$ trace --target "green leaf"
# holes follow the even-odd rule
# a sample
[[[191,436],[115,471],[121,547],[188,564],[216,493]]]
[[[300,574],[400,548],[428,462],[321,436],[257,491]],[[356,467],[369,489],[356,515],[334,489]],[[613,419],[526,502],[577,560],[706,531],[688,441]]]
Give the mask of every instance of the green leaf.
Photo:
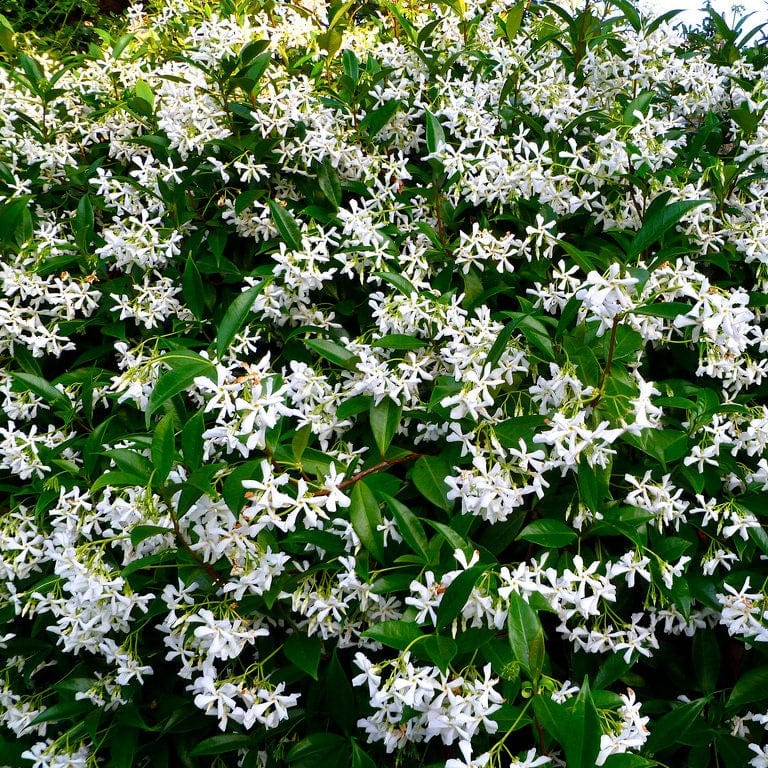
[[[186,304],[197,320],[202,320],[205,308],[205,296],[203,282],[199,271],[191,255],[189,255],[186,262],[182,279],[182,294]]]
[[[526,5],[526,2],[519,2],[508,10],[505,17],[504,30],[509,42],[513,43],[516,36],[520,29]]]
[[[736,683],[729,697],[726,705],[729,710],[737,710],[749,704],[766,700],[768,696],[768,666],[761,666],[742,674]]]
[[[354,741],[352,741],[352,753],[351,768],[376,768],[376,762]]]
[[[151,110],[154,105],[154,95],[149,85],[144,80],[138,79],[134,87],[134,92],[136,97],[147,103]]]
[[[125,448],[105,450],[103,454],[113,461],[121,472],[125,473],[134,477],[136,484],[143,485],[147,484],[151,475],[150,465],[146,458],[135,450]]]
[[[182,452],[185,464],[188,468],[193,470],[199,468],[202,462],[204,451],[204,445],[202,437],[205,429],[204,420],[204,413],[200,411],[194,414],[187,422],[184,426],[181,436],[181,444]]]
[[[392,401],[389,397],[385,397],[378,405],[372,403],[369,412],[369,418],[372,432],[381,456],[384,456],[398,428],[402,414],[402,406]]]
[[[651,733],[644,747],[644,751],[651,755],[680,743],[682,738],[690,729],[701,714],[706,704],[706,699],[699,699],[694,701],[677,706],[672,711],[655,722],[650,729]]]
[[[337,734],[325,732],[311,734],[300,741],[291,748],[285,759],[289,762],[312,760],[313,765],[321,765],[324,758],[337,754],[342,750],[346,751],[349,747],[347,740]]]
[[[447,672],[450,662],[458,654],[458,645],[452,638],[433,634],[426,637],[414,647],[414,653],[419,656],[425,656],[444,673]]]
[[[446,525],[433,520],[425,519],[424,521],[441,535],[449,544],[453,550],[458,549],[466,551],[470,548],[466,539],[450,527]]]
[[[138,525],[131,528],[130,539],[131,543],[135,548],[143,541],[156,535],[166,535],[173,532],[172,529],[166,527],[155,525]]]
[[[697,631],[693,638],[692,653],[693,666],[701,691],[706,694],[712,694],[716,689],[720,671],[721,661],[720,649],[715,632],[710,629]]]
[[[349,351],[343,346],[335,342],[325,339],[305,339],[304,345],[327,360],[345,369],[354,371],[359,360],[357,356]]]
[[[218,358],[222,358],[233,340],[251,313],[251,309],[256,298],[261,293],[268,282],[268,278],[238,294],[231,303],[224,314],[218,326],[216,341],[216,353]]]
[[[318,636],[309,637],[300,632],[295,632],[289,635],[283,647],[283,651],[288,659],[297,667],[306,673],[315,680],[318,680],[318,670],[322,649],[322,642]]]
[[[174,422],[174,414],[168,411],[155,428],[151,446],[151,457],[154,470],[154,481],[160,485],[166,480],[174,461],[175,447]]]
[[[355,85],[359,79],[359,62],[353,50],[349,49],[345,49],[342,53],[342,60],[344,72]]]
[[[578,537],[578,533],[562,521],[551,519],[541,519],[528,524],[520,533],[517,538],[549,548],[558,548],[565,547],[574,542]]]
[[[67,395],[40,376],[21,372],[11,372],[11,376],[14,382],[22,385],[22,387],[13,387],[17,391],[22,391],[26,389],[42,398],[50,405],[56,407],[62,407],[68,410],[71,408],[71,403]]]
[[[580,499],[591,512],[598,512],[602,501],[608,493],[608,486],[607,484],[609,475],[592,466],[584,459],[579,459],[577,481]]]
[[[631,310],[632,314],[639,315],[645,315],[669,319],[673,319],[681,315],[687,314],[692,308],[690,305],[683,302],[666,301],[662,302],[656,302],[640,306]]]
[[[389,334],[375,340],[371,344],[372,347],[396,350],[413,350],[422,348],[426,346],[427,342],[416,337],[403,334]]]
[[[426,126],[426,140],[428,153],[433,154],[439,150],[445,143],[445,134],[441,124],[438,118],[428,110],[425,110]]]
[[[394,287],[407,297],[409,297],[418,292],[411,282],[401,274],[396,272],[378,271],[374,271],[370,274],[383,280]]]
[[[603,768],[650,768],[660,765],[655,761],[647,759],[639,755],[628,752],[610,755],[603,764]]]
[[[480,578],[488,570],[486,565],[475,565],[465,570],[455,577],[443,594],[438,607],[436,626],[438,630],[446,627],[457,618],[463,609],[474,587]]]
[[[195,378],[203,376],[215,376],[215,369],[210,361],[191,352],[178,353],[174,352],[163,357],[163,361],[171,365],[171,369],[160,376],[156,383],[148,402],[145,417],[147,426],[149,426],[152,414],[173,397],[183,392],[193,384]]]
[[[355,484],[350,495],[350,520],[353,528],[364,547],[380,562],[384,562],[384,549],[382,532],[377,527],[383,524],[378,502],[373,493],[363,480],[359,480]]]
[[[337,649],[334,649],[328,665],[327,674],[325,678],[326,705],[330,716],[342,729],[348,735],[354,731],[357,718],[355,703],[354,691],[345,671],[338,658]]]
[[[411,550],[422,557],[425,563],[430,563],[429,543],[422,524],[409,508],[393,497],[384,494],[384,500],[397,525],[398,531]]]
[[[651,205],[646,214],[644,222],[630,243],[627,256],[631,258],[638,256],[651,246],[660,240],[665,233],[679,222],[682,217],[690,210],[710,202],[706,200],[682,200],[667,204],[653,205],[660,199],[658,198]]]
[[[568,720],[568,726],[564,749],[566,757],[567,768],[594,768],[596,759],[600,750],[601,729],[599,716],[591,695],[588,678],[585,678]]]
[[[245,734],[219,734],[200,741],[197,745],[190,750],[189,755],[193,757],[209,756],[222,754],[240,749],[244,749],[253,744],[255,737]]]
[[[545,692],[534,697],[532,701],[534,712],[538,721],[548,734],[560,744],[564,745],[567,735],[567,727],[568,713],[565,706],[554,701],[549,693]]]
[[[112,471],[101,474],[91,486],[90,490],[92,494],[103,488],[110,486],[116,488],[138,486],[146,486],[148,478],[144,479],[132,473],[120,471]]]
[[[360,122],[360,126],[365,129],[369,139],[375,137],[394,115],[401,106],[401,101],[397,100],[391,100],[376,109],[369,111]]]
[[[436,506],[446,511],[451,510],[452,502],[447,499],[448,487],[445,482],[445,478],[452,473],[448,461],[441,455],[436,456],[421,456],[415,463],[411,472],[411,478],[414,484],[421,494]]]
[[[338,175],[329,158],[325,158],[322,163],[316,163],[316,169],[318,180],[318,184],[322,193],[334,209],[338,210],[342,200],[342,191]]]
[[[88,253],[90,242],[94,234],[94,211],[90,199],[88,195],[84,195],[79,201],[76,212],[72,222],[72,226],[76,244],[81,253]]]
[[[268,203],[273,220],[283,240],[290,250],[297,251],[301,250],[303,246],[301,231],[296,221],[290,212],[284,207],[274,200],[270,199]]]
[[[388,620],[373,626],[362,633],[363,636],[379,642],[388,647],[403,651],[421,638],[426,637],[415,622],[398,620]]]
[[[538,680],[543,666],[544,658],[544,635],[543,628],[536,612],[517,592],[511,592],[509,600],[508,627],[508,633],[511,650],[516,661],[527,671],[534,682]]]

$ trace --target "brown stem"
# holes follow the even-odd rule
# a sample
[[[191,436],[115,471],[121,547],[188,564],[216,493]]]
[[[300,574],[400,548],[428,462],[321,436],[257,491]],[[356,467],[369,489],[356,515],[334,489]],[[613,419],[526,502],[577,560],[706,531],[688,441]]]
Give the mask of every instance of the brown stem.
[[[384,470],[392,466],[417,459],[424,454],[413,452],[395,459],[385,460],[369,468],[356,473],[338,485],[339,489],[345,488],[355,484],[359,480],[367,476]],[[327,495],[328,490],[324,488],[314,492],[313,496],[318,496]]]

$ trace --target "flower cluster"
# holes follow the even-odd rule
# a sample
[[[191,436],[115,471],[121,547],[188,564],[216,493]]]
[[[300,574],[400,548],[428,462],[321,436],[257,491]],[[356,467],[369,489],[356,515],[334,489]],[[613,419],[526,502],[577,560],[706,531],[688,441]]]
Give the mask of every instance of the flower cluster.
[[[65,60],[32,49],[0,19],[0,481],[4,495],[0,520],[0,763],[19,766],[166,765],[353,765],[516,766],[767,765],[768,693],[765,492],[768,487],[768,302],[768,93],[764,44],[712,12],[707,34],[642,17],[629,2],[544,3],[480,0],[435,3],[239,2],[162,1],[128,9],[126,34],[101,31],[99,45]]]

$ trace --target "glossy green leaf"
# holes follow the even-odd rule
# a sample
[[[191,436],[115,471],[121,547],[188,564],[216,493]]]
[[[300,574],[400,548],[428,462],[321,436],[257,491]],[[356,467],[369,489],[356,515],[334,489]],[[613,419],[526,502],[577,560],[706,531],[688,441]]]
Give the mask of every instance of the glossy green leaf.
[[[729,710],[736,711],[746,706],[768,699],[768,666],[761,666],[741,674],[731,692],[726,705]]]
[[[359,361],[358,357],[340,344],[326,339],[306,339],[304,342],[305,346],[336,365],[349,370],[355,370],[356,365]]]
[[[218,325],[216,341],[216,353],[218,357],[222,358],[251,313],[253,303],[268,283],[268,278],[238,294],[230,304]]]
[[[628,257],[632,258],[641,254],[651,246],[658,242],[667,231],[676,225],[687,212],[711,202],[707,200],[681,200],[664,205],[650,206],[642,225],[631,242],[628,252]]]
[[[402,407],[386,396],[379,404],[372,403],[369,412],[370,423],[375,442],[381,456],[384,456],[398,428],[402,414]]]
[[[288,659],[297,667],[314,679],[318,680],[318,668],[322,651],[322,642],[318,636],[308,636],[300,632],[294,632],[288,636],[282,650]]]
[[[437,620],[436,625],[438,629],[443,629],[453,622],[461,613],[473,589],[481,577],[488,570],[486,565],[475,565],[459,573],[448,586],[442,596],[437,611]]]
[[[536,612],[517,592],[511,592],[509,599],[509,609],[507,622],[510,645],[514,658],[528,673],[532,680],[538,680],[543,666],[544,658],[544,635],[543,628]]]
[[[564,745],[566,758],[567,768],[594,768],[596,759],[600,750],[601,729],[599,716],[591,694],[588,680],[586,677],[575,700],[567,725],[567,732]]]
[[[433,456],[425,455],[416,460],[411,472],[411,478],[414,484],[421,494],[437,507],[446,511],[450,510],[452,502],[447,499],[448,487],[445,482],[445,478],[451,474],[451,468],[446,459],[439,455]]]
[[[274,223],[283,240],[291,251],[300,251],[303,246],[301,231],[298,224],[288,209],[272,199],[269,199],[268,204]]]
[[[681,704],[677,706],[670,712],[654,722],[650,728],[651,732],[643,750],[648,754],[652,755],[683,742],[679,741],[688,731],[701,715],[706,703],[706,699],[700,699]],[[764,694],[761,698],[765,698]]]
[[[427,150],[429,154],[433,154],[441,149],[445,143],[445,134],[442,126],[438,118],[428,110],[425,110],[426,126],[426,136]]]
[[[382,519],[378,501],[370,489],[363,480],[359,480],[353,487],[350,497],[350,520],[354,530],[364,547],[380,562],[384,561],[383,533],[377,527],[382,525]]]
[[[215,376],[215,368],[209,360],[189,352],[179,353],[167,354],[163,359],[171,365],[171,369],[160,376],[150,396],[145,413],[145,419],[148,426],[154,413],[173,397],[183,392],[194,384],[194,378],[206,376]]]
[[[94,213],[91,201],[89,195],[83,195],[80,200],[77,207],[76,213],[73,219],[72,226],[76,244],[81,253],[88,253],[90,242],[94,235]]]
[[[244,749],[253,743],[254,740],[252,736],[245,734],[229,733],[231,734],[220,734],[204,739],[191,749],[189,754],[193,757],[210,756],[223,754],[237,750]]]
[[[377,641],[388,647],[403,651],[413,643],[425,636],[415,622],[398,620],[388,620],[372,626],[363,632],[363,636]]]
[[[528,524],[519,534],[517,538],[549,548],[558,548],[567,546],[572,543],[578,538],[578,534],[568,525],[559,520],[549,519],[541,519]]]
[[[384,500],[396,524],[398,531],[407,545],[427,563],[430,561],[429,544],[424,528],[419,520],[407,506],[391,496],[385,495]]]
[[[342,200],[342,192],[338,174],[331,162],[327,157],[323,162],[316,165],[318,184],[322,193],[335,210],[338,210]]]
[[[163,483],[167,477],[174,462],[175,452],[174,416],[172,412],[168,412],[155,427],[151,447],[151,457],[154,470],[153,481],[159,484]]]

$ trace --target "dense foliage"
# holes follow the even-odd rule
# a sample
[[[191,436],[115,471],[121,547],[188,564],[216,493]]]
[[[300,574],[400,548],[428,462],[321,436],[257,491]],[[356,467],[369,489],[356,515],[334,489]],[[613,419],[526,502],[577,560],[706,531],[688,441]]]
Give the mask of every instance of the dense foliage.
[[[449,2],[229,2],[212,9],[193,0],[170,0],[152,10],[132,6],[125,35],[101,31],[87,53],[66,59],[30,49],[8,22],[0,22],[0,483],[0,618],[0,764],[10,766],[354,766],[638,768],[659,765],[768,767],[767,448],[768,86],[765,51],[743,24],[733,31],[714,13],[709,36],[682,37],[668,17],[646,20],[625,0],[606,4],[453,0]]]

